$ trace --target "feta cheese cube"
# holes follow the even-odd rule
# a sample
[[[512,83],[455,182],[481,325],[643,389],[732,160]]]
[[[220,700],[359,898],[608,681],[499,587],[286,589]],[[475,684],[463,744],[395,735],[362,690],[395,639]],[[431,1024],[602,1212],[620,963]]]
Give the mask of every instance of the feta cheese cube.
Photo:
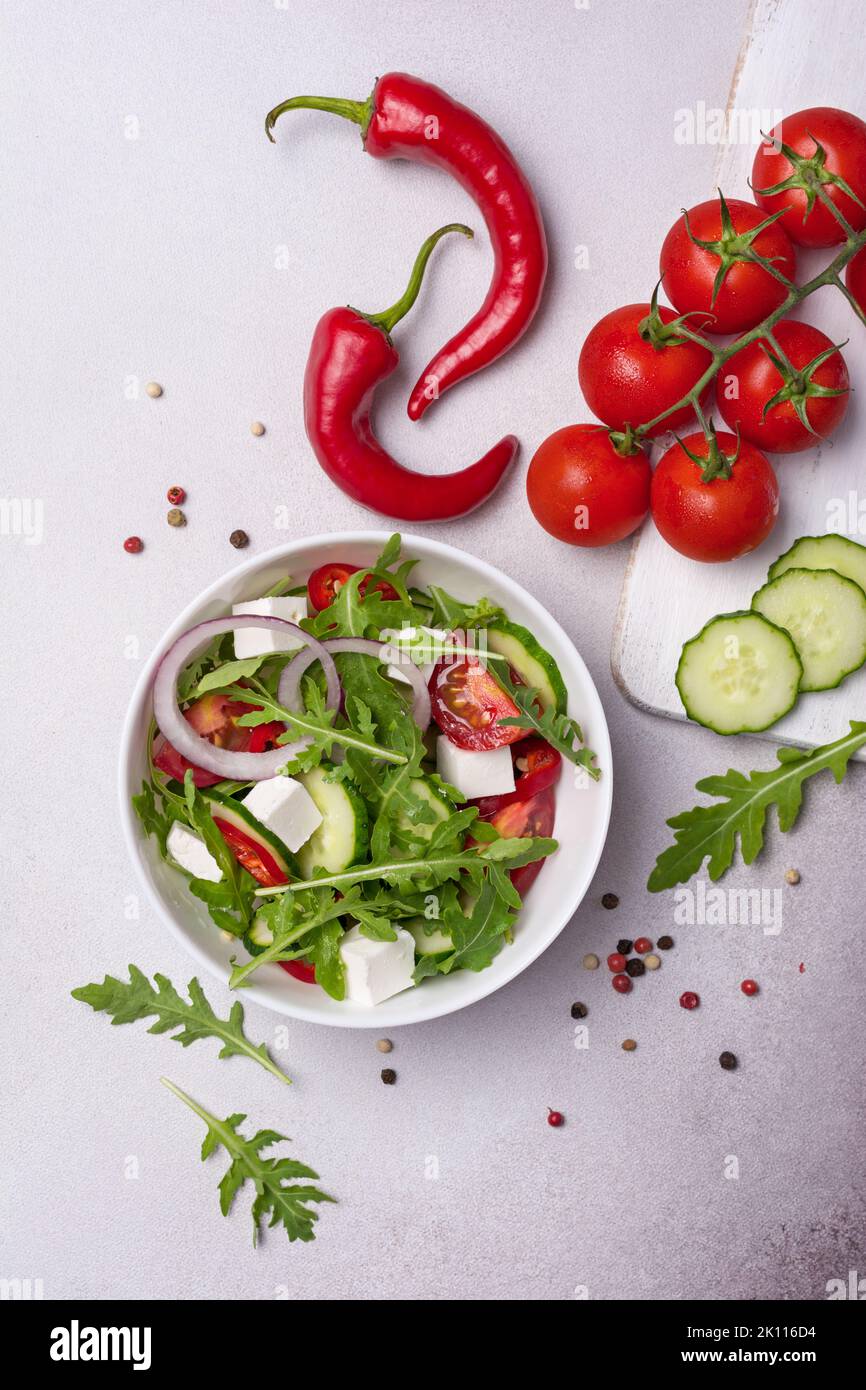
[[[382,629],[380,633],[381,640],[399,648],[402,643],[417,643],[425,638],[438,643],[444,642],[450,634],[448,630],[431,628],[423,625],[416,628],[408,627],[400,630],[390,629]],[[426,661],[416,659],[414,664],[418,665],[425,682],[428,682],[438,659]],[[408,678],[396,663],[387,667],[387,674],[392,678],[408,684]],[[407,652],[402,655],[402,664],[411,664],[412,658]],[[423,645],[418,650],[423,655]]]
[[[506,746],[490,750],[472,751],[459,748],[443,735],[437,739],[436,749],[437,771],[444,780],[458,789],[466,800],[478,797],[503,794],[515,790],[515,784],[510,747]]]
[[[201,838],[180,821],[174,821],[167,836],[166,845],[169,853],[176,863],[193,877],[218,883],[222,877],[222,872],[218,864]]]
[[[279,775],[255,784],[244,800],[244,805],[261,824],[279,838],[289,851],[294,852],[304,845],[321,823],[323,818],[306,788],[299,782],[289,777]]]
[[[236,659],[242,659],[279,652],[297,650],[304,644],[292,636],[275,629],[248,626],[234,631],[234,650]],[[234,604],[232,609],[233,615],[245,615],[250,614],[280,618],[295,623],[309,615],[306,596],[282,596]]]
[[[339,951],[345,968],[347,1000],[364,1005],[375,1005],[412,986],[414,965],[414,939],[408,931],[398,928],[396,941],[375,941],[362,936],[357,925],[344,934]]]

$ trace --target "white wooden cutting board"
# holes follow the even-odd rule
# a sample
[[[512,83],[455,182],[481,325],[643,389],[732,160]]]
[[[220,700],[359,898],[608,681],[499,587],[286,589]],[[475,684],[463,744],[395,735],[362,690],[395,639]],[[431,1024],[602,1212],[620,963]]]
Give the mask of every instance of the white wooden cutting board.
[[[673,679],[682,645],[715,614],[748,607],[772,560],[801,535],[840,531],[866,544],[866,332],[838,290],[824,289],[809,298],[798,314],[838,342],[849,340],[844,352],[854,390],[845,422],[830,442],[800,454],[773,457],[782,492],[781,517],[771,537],[758,551],[733,563],[708,565],[690,561],[671,550],[648,520],[630,554],[612,648],[612,671],[619,686],[633,703],[653,713],[685,719]],[[866,118],[866,88],[862,37],[866,6],[862,0],[834,0],[833,4],[815,4],[813,0],[754,0],[731,86],[727,112],[747,129],[751,118],[785,114],[816,105],[835,105]],[[843,734],[850,718],[866,719],[866,666],[835,690],[803,696],[790,714],[762,737],[816,746]],[[715,181],[729,196],[750,198],[748,183],[755,146],[745,135],[719,147]],[[797,272],[816,273],[833,252],[800,252]],[[677,194],[672,190],[672,221]]]

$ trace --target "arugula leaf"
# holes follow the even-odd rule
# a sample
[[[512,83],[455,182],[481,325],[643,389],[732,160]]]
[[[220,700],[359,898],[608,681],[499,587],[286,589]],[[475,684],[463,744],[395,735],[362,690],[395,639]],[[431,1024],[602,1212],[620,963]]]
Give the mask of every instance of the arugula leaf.
[[[92,983],[71,991],[72,997],[88,1005],[95,1011],[109,1013],[115,1026],[155,1016],[157,1020],[147,1031],[156,1035],[180,1028],[172,1036],[185,1047],[203,1038],[216,1037],[223,1043],[218,1057],[248,1056],[286,1084],[291,1084],[290,1078],[275,1064],[263,1043],[257,1046],[248,1040],[243,1030],[244,1010],[240,1001],[235,1001],[227,1019],[217,1018],[196,977],[188,983],[189,1002],[183,999],[166,977],[158,973],[154,974],[155,988],[144,973],[134,965],[128,965],[129,981],[123,981],[107,974],[102,984]]]
[[[449,973],[458,967],[478,972],[490,965],[500,951],[514,923],[516,911],[501,899],[493,882],[487,879],[467,914],[459,908],[459,903],[445,914],[445,922],[455,947],[455,952],[440,964],[440,973]]]
[[[338,1001],[345,999],[345,971],[340,951],[340,944],[344,933],[340,921],[330,920],[317,927],[312,934],[306,947],[305,954],[315,967],[316,981],[331,997]]]
[[[230,963],[233,967],[229,982],[230,988],[234,989],[244,985],[255,970],[270,962],[295,959],[310,954],[312,940],[301,940],[352,910],[355,901],[360,899],[360,889],[350,890],[339,900],[332,889],[318,888],[316,879],[298,886],[306,891],[280,896],[261,909],[259,914],[273,935],[273,941],[250,960],[238,965],[233,956]],[[333,979],[335,973],[331,970],[327,978]],[[319,950],[325,950],[323,943],[319,942]]]
[[[215,637],[195,659],[180,675],[177,682],[177,698],[180,705],[192,698],[196,687],[204,673],[220,662],[222,654],[226,650],[231,634],[225,633]]]
[[[152,785],[144,780],[141,792],[131,798],[132,805],[142,825],[146,835],[154,835],[157,840],[161,854],[165,857],[167,853],[166,844],[168,834],[176,817],[165,812],[158,806]]]
[[[509,694],[520,712],[518,716],[499,718],[499,724],[533,730],[568,760],[585,770],[586,774],[596,780],[600,778],[600,769],[594,766],[595,752],[583,745],[583,735],[579,724],[573,719],[552,709],[546,709],[541,706],[538,689],[515,685],[507,671],[497,667],[492,673],[497,681]]]
[[[401,765],[405,760],[404,756],[391,748],[377,744],[373,738],[351,727],[335,727],[336,711],[326,709],[322,706],[314,711],[292,712],[284,707],[258,682],[252,681],[250,687],[227,687],[222,691],[234,700],[254,698],[260,708],[239,716],[236,722],[243,727],[252,727],[273,721],[283,721],[288,727],[281,740],[292,741],[300,735],[307,735],[312,739],[309,747],[287,761],[286,770],[309,770],[330,754],[334,745],[354,749],[368,756]]]
[[[399,561],[402,541],[400,533],[393,533],[389,538],[374,565],[374,569],[379,570],[389,569]]]
[[[197,684],[193,693],[197,697],[226,685],[231,684],[254,675],[259,671],[260,667],[270,659],[270,652],[252,657],[226,662],[203,675]]]
[[[720,799],[713,805],[701,805],[666,820],[675,833],[675,842],[659,855],[646,887],[654,893],[687,881],[699,871],[705,859],[709,858],[708,875],[715,882],[727,871],[734,859],[738,835],[743,862],[751,865],[763,847],[767,809],[776,804],[780,831],[787,832],[797,820],[802,804],[804,779],[829,768],[838,784],[843,782],[851,755],[866,743],[866,722],[850,721],[850,732],[836,741],[809,751],[784,746],[776,751],[779,767],[746,775],[730,768],[725,775],[707,777],[696,783],[696,790]]]
[[[192,769],[187,769],[184,778],[184,792],[188,819],[191,826],[202,838],[219,867],[229,891],[227,908],[225,901],[213,902],[205,895],[201,880],[192,880],[190,886],[195,895],[207,903],[211,917],[221,929],[228,930],[234,935],[242,935],[250,923],[252,895],[242,884],[242,872],[234,855],[214,822],[207,802],[194,785]],[[238,921],[230,914],[236,912]]]
[[[253,1245],[257,1244],[262,1219],[270,1215],[268,1226],[282,1225],[290,1241],[314,1239],[314,1224],[319,1214],[307,1204],[335,1201],[316,1187],[296,1184],[293,1180],[300,1178],[318,1180],[317,1172],[290,1158],[262,1158],[261,1151],[286,1137],[273,1130],[260,1130],[249,1140],[237,1131],[247,1115],[236,1113],[223,1120],[215,1117],[164,1076],[161,1082],[207,1124],[207,1133],[202,1145],[201,1156],[204,1161],[221,1145],[229,1155],[231,1162],[219,1185],[221,1212],[227,1215],[238,1192],[248,1180],[253,1183],[256,1194],[252,1205]]]
[[[450,629],[459,628],[486,627],[496,618],[502,616],[503,609],[488,598],[483,597],[474,603],[469,604],[455,598],[440,586],[430,585],[430,592],[433,602],[433,618],[432,625]]]

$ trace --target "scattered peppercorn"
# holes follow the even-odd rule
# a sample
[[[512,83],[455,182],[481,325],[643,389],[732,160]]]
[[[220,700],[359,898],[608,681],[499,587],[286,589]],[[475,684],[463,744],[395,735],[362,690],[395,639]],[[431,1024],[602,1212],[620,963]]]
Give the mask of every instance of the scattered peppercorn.
[[[263,423],[259,421],[253,421],[250,427],[251,433],[256,437],[262,437],[265,433],[265,427]]]
[[[247,533],[241,529],[236,529],[230,535],[229,539],[232,546],[239,549],[246,547],[249,541]]]
[[[645,973],[645,966],[644,961],[638,958],[632,958],[628,960],[625,968],[628,975],[633,978],[637,978],[641,976]]]
[[[393,1047],[393,1043],[388,1039],[383,1038],[378,1040],[376,1045],[378,1050],[383,1053],[390,1053]]]
[[[588,1013],[587,1006],[581,1002],[574,1002],[571,1007],[571,1017],[574,1019],[581,1019],[586,1017]]]
[[[659,956],[653,953],[645,955],[644,962],[646,969],[653,971],[658,969],[661,964],[661,960]]]
[[[673,938],[668,935],[661,935],[657,941],[657,948],[663,950],[668,950],[672,948],[674,944]]]
[[[634,942],[634,948],[635,952],[641,955],[645,955],[653,949],[652,941],[646,937],[639,937]]]
[[[158,383],[153,381],[146,384],[145,389],[147,395],[151,398],[155,399],[160,397],[163,393],[163,387]]]
[[[179,486],[171,486],[167,491],[167,500],[174,506],[179,506],[183,504],[186,499],[186,493],[184,488]]]
[[[169,525],[173,527],[182,527],[186,525],[186,518],[184,512],[178,507],[173,507],[167,513],[167,520]]]
[[[393,1085],[396,1081],[396,1072],[390,1068],[386,1068],[381,1071],[381,1079],[384,1084],[389,1085]]]
[[[622,1042],[622,1049],[627,1052],[633,1052],[637,1047],[637,1043],[634,1039],[628,1038]]]
[[[124,550],[129,553],[134,554],[141,552],[143,548],[143,542],[139,536],[130,536],[124,540],[123,545]]]
[[[735,1070],[738,1064],[735,1054],[729,1051],[723,1051],[719,1057],[719,1062],[722,1068],[729,1071]]]
[[[548,1108],[548,1113],[547,1122],[552,1127],[561,1127],[564,1122],[564,1116],[561,1112]]]
[[[621,938],[617,944],[617,950],[620,954],[629,955],[632,951],[633,947],[633,943],[631,939]]]
[[[801,880],[801,876],[799,871],[795,869],[789,869],[785,875],[786,882],[791,885],[797,885]]]
[[[598,968],[600,963],[599,957],[593,953],[588,953],[583,958],[582,963],[584,968],[588,970],[594,970]]]
[[[698,994],[692,991],[684,991],[679,1000],[681,1007],[687,1010],[692,1010],[699,1006],[700,1000]]]
[[[759,991],[759,985],[754,979],[744,979],[741,984],[741,990],[745,995],[750,996],[756,995]]]
[[[612,976],[612,983],[613,987],[616,991],[624,994],[630,992],[632,988],[632,980],[627,974],[619,973]]]
[[[608,910],[613,910],[619,905],[619,898],[616,894],[608,892],[603,895],[601,899],[601,903],[604,908]]]
[[[626,961],[624,954],[616,952],[610,954],[607,958],[607,964],[612,973],[620,973],[625,969]]]

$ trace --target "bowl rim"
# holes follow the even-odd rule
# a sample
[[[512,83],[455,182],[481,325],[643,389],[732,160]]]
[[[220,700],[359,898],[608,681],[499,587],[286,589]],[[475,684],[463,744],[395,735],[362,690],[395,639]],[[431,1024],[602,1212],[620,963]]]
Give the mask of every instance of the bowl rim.
[[[580,892],[563,899],[564,910],[555,931],[540,932],[537,947],[510,968],[506,955],[497,958],[503,968],[478,972],[474,977],[476,988],[462,998],[437,1006],[438,990],[429,990],[430,1001],[415,1009],[411,1018],[396,1021],[386,1019],[388,1001],[369,1011],[369,1017],[324,1015],[289,996],[279,1000],[255,984],[244,986],[243,997],[276,1013],[325,1026],[351,1028],[402,1027],[443,1017],[475,1004],[505,986],[535,962],[562,932],[583,900],[593,880],[607,840],[612,809],[613,789],[613,759],[607,720],[595,682],[575,644],[552,614],[523,586],[495,566],[455,545],[413,533],[400,533],[404,550],[420,550],[419,558],[447,557],[474,568],[477,574],[514,593],[530,611],[536,610],[569,650],[584,677],[590,706],[583,716],[592,729],[592,744],[605,774],[599,784],[604,798],[599,810],[603,821],[594,860],[587,868]],[[122,832],[126,848],[149,900],[176,939],[201,967],[228,988],[228,974],[215,963],[189,930],[180,924],[150,877],[141,848],[140,828],[131,804],[131,770],[136,753],[136,736],[143,705],[148,697],[156,667],[173,640],[193,624],[195,612],[217,596],[229,580],[234,580],[305,550],[337,544],[383,546],[392,530],[354,530],[317,533],[296,539],[253,556],[218,577],[191,600],[158,639],[135,684],[124,719],[119,748],[118,779]]]

